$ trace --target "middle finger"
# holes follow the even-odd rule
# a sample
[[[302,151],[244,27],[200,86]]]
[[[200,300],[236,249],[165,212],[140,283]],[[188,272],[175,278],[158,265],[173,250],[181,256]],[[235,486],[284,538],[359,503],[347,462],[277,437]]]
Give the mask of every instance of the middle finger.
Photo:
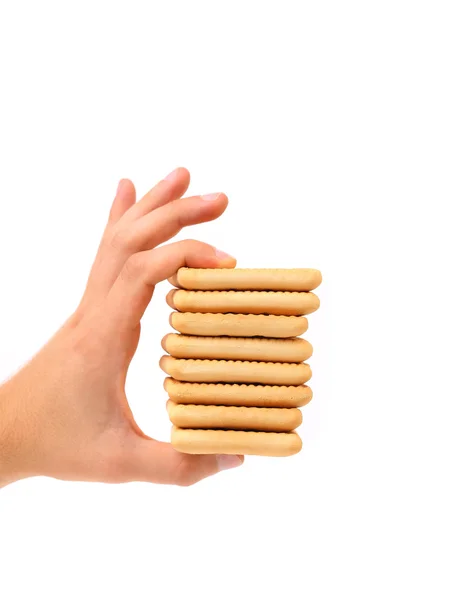
[[[196,196],[179,199],[158,208],[134,222],[125,224],[123,228],[118,229],[112,241],[113,245],[131,253],[153,248],[175,236],[183,227],[213,220],[220,216],[227,207],[228,199],[224,193],[217,193],[204,196]]]

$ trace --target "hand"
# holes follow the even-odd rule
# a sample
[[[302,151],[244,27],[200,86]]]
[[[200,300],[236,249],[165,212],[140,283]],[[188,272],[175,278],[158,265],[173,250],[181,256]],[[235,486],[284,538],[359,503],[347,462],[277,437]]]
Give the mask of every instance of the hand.
[[[236,266],[233,258],[209,245],[193,240],[188,240],[157,247],[171,238],[186,226],[216,219],[224,212],[228,201],[224,194],[181,198],[189,186],[189,173],[184,169],[177,169],[159,183],[137,203],[134,185],[128,180],[121,180],[83,298],[77,310],[34,359],[0,389],[0,485],[26,477],[42,475],[68,480],[112,482],[143,481],[189,485],[220,470],[240,465],[244,458],[233,456],[198,456],[178,453],[169,444],[156,441],[145,435],[134,420],[125,392],[127,370],[138,345],[141,319],[152,297],[155,285],[173,275],[182,266],[209,268]]]

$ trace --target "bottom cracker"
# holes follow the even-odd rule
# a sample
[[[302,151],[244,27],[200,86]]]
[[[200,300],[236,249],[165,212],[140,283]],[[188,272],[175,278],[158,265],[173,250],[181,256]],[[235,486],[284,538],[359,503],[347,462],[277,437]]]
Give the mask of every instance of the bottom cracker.
[[[293,455],[299,452],[302,447],[302,441],[296,433],[275,433],[221,430],[182,429],[173,425],[171,437],[172,447],[181,452],[191,454],[229,454],[254,455],[278,457],[283,457]]]

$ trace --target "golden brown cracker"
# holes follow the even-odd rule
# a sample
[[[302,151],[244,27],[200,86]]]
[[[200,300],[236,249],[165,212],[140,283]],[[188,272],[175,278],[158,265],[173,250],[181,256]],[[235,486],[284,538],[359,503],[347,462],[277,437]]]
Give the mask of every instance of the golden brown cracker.
[[[291,269],[197,269],[183,267],[179,269],[176,275],[168,280],[177,287],[192,290],[231,290],[284,291],[311,291],[321,284],[322,278],[320,271],[313,269],[307,269],[301,268]]]
[[[180,381],[209,383],[213,382],[234,383],[255,383],[273,385],[299,385],[308,381],[312,374],[308,363],[280,363],[245,361],[186,359],[179,359],[165,355],[160,359],[160,366],[168,375]]]
[[[257,338],[198,336],[192,336],[171,333],[165,336],[162,341],[162,347],[169,354],[177,358],[221,359],[232,360],[249,360],[271,362],[302,362],[310,358],[313,352],[312,345],[306,340],[299,338],[278,339],[272,338]]]
[[[297,428],[302,423],[302,412],[296,408],[267,408],[247,407],[191,405],[178,404],[169,399],[167,403],[167,409],[171,422],[175,425],[182,428],[205,429],[223,429],[278,432],[289,432]]]
[[[167,303],[173,308],[181,312],[206,313],[266,314],[288,316],[299,316],[309,314],[317,310],[320,305],[319,299],[313,292],[285,292],[263,291],[194,291],[179,289],[171,289],[167,295]]]
[[[170,315],[170,323],[172,327],[181,333],[190,335],[211,336],[252,337],[256,336],[276,338],[286,338],[298,336],[304,334],[309,326],[306,317],[296,316],[252,315],[231,314],[193,313],[189,312],[183,313],[175,312]]]
[[[276,433],[222,430],[184,429],[173,426],[171,437],[172,446],[180,452],[194,454],[222,454],[253,455],[281,457],[293,455],[301,451],[302,443],[300,438],[295,432],[285,433]]]
[[[170,398],[175,402],[183,404],[193,404],[239,406],[268,407],[281,407],[285,408],[296,407],[303,407],[311,401],[313,393],[310,387],[306,385],[290,386],[280,386],[245,384],[199,383],[183,382],[167,377],[164,382],[164,388]]]

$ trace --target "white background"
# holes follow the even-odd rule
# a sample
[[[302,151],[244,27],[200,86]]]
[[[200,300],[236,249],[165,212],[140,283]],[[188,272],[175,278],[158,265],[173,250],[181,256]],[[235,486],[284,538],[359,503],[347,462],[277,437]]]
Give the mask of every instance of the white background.
[[[5,379],[36,351],[77,305],[119,178],[131,177],[141,194],[177,165],[192,170],[192,193],[227,192],[231,207],[219,221],[193,228],[186,235],[206,240],[237,256],[240,266],[314,267],[323,270],[322,309],[310,318],[314,400],[304,411],[302,453],[289,459],[248,458],[245,465],[185,489],[136,484],[113,486],[33,479],[0,490],[0,599],[197,598],[393,598],[449,598],[449,373],[448,213],[450,181],[449,5],[446,1],[184,2],[24,2],[0,1],[0,266],[0,378]],[[169,331],[164,297],[168,286],[161,285],[144,319],[142,342],[130,373],[128,391],[137,420],[146,433],[167,440],[170,432],[158,363],[161,337]]]

